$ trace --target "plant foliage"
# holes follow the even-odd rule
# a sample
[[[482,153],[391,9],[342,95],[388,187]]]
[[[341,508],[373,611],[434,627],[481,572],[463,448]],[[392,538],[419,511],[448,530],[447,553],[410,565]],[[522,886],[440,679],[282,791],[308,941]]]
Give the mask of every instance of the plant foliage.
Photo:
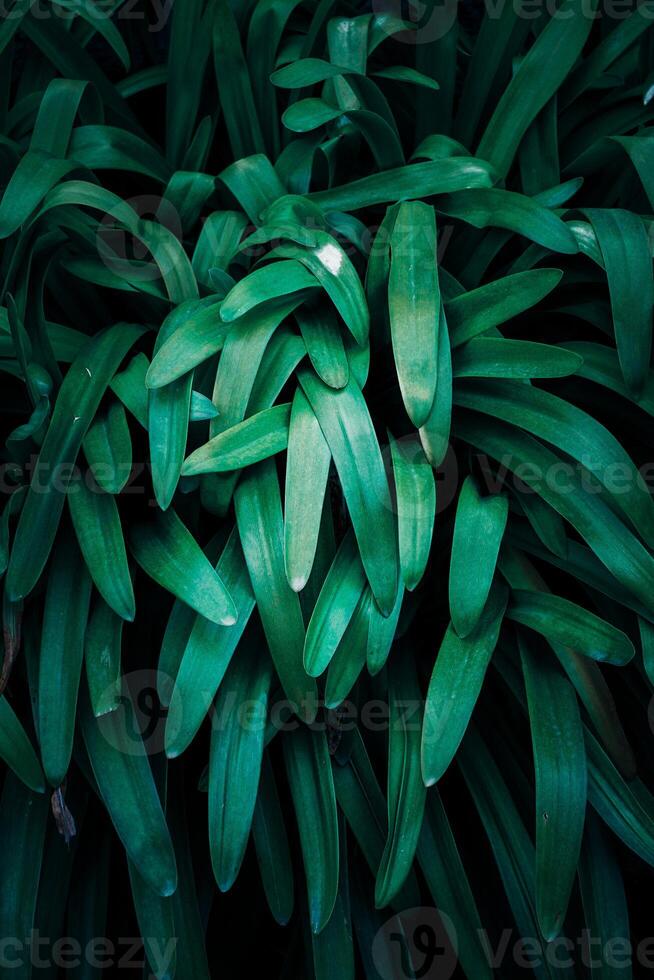
[[[630,926],[625,886],[654,864],[654,779],[648,709],[654,682],[654,505],[651,494],[654,153],[654,51],[650,0],[611,12],[577,0],[554,5],[489,4],[485,12],[427,2],[417,10],[321,0],[176,0],[173,7],[12,0],[0,24],[0,342],[3,498],[0,531],[4,640],[0,706],[0,755],[7,766],[0,802],[0,939],[40,934],[86,941],[118,928],[120,888],[128,889],[152,975],[183,980],[254,972],[232,933],[268,904],[274,949],[263,961],[269,975],[333,978],[425,976],[426,950],[414,916],[436,906],[465,978],[523,975],[514,961],[494,965],[488,954],[505,928],[542,949],[527,967],[540,978],[589,976],[579,938],[585,930],[605,944],[639,935],[640,918]],[[545,954],[558,937],[568,943],[569,965]],[[592,977],[632,976],[602,959]],[[87,962],[78,977],[103,975]],[[12,976],[31,975],[24,957]]]

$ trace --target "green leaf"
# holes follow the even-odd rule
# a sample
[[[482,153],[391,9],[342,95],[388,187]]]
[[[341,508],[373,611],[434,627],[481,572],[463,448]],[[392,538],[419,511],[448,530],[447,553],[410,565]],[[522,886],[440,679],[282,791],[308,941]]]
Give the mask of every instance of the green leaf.
[[[294,902],[294,885],[289,843],[274,775],[274,770],[267,752],[264,751],[259,786],[252,821],[252,834],[263,885],[269,907],[274,918],[280,925],[286,925],[291,918]]]
[[[419,437],[428,460],[433,467],[438,467],[443,461],[447,453],[449,445],[452,408],[452,366],[449,333],[445,315],[442,313],[440,319],[438,350],[438,379],[435,398],[429,416],[419,431]]]
[[[327,294],[357,343],[362,346],[367,341],[370,324],[370,319],[365,294],[356,270],[344,250],[334,238],[325,232],[318,230],[313,232],[316,242],[315,247],[305,247],[293,244],[278,245],[272,254],[290,261],[299,261],[315,278]],[[276,263],[266,268],[275,269]]]
[[[106,389],[126,353],[142,334],[142,327],[125,324],[119,324],[92,337],[72,364],[60,389],[50,424],[35,467],[30,491],[22,511],[13,546],[7,577],[7,590],[14,600],[27,595],[35,585],[43,570],[52,546],[65,500],[65,489],[80,448]]]
[[[123,170],[132,173],[139,173],[165,184],[170,176],[170,169],[163,157],[149,143],[135,135],[117,127],[100,125],[76,126],[71,135],[68,156],[80,165],[93,170]]]
[[[291,333],[287,325],[278,326],[279,316],[266,315],[251,319],[248,329],[242,332],[239,323],[248,323],[249,316],[238,322],[227,336],[216,374],[212,398],[220,416],[210,423],[210,436],[215,436],[241,421],[247,416],[270,407],[277,398],[295,365],[305,352],[301,339]],[[205,476],[202,482],[202,499],[205,507],[215,513],[224,515],[229,505],[238,473]]]
[[[247,846],[256,798],[261,766],[268,695],[272,670],[269,658],[260,652],[260,640],[254,635],[231,664],[220,686],[213,717],[209,773],[209,833],[212,866],[219,889],[224,892],[230,889],[238,874]]]
[[[283,555],[283,522],[279,486],[274,463],[269,460],[255,465],[244,474],[235,493],[236,520],[253,589],[267,642],[278,676],[293,710],[309,721],[316,717],[316,683],[305,675],[302,662],[305,635],[303,618],[298,597],[289,586],[286,578]]]
[[[85,81],[54,78],[49,82],[40,101],[30,141],[30,149],[43,151],[57,157],[65,157],[74,123],[80,109],[87,85]],[[94,107],[96,112],[98,107],[97,102]]]
[[[375,77],[402,82],[437,91],[440,87],[436,80],[410,67],[400,65],[398,66],[392,66],[376,70],[370,74]]]
[[[223,301],[220,308],[220,315],[223,321],[230,322],[244,316],[251,310],[261,304],[286,296],[318,288],[318,283],[313,275],[297,259],[288,259],[278,262],[274,262],[254,270],[232,288]]]
[[[237,211],[214,211],[204,220],[196,242],[192,258],[192,264],[197,280],[208,288],[212,283],[211,271],[217,269],[226,274],[239,249],[239,244],[247,224],[247,215]],[[211,333],[205,338],[210,341]]]
[[[444,194],[465,188],[490,187],[492,183],[490,166],[469,156],[442,161],[412,164],[387,170],[382,173],[370,175],[330,189],[311,193],[308,198],[324,210],[353,211],[366,207],[436,194]]]
[[[111,227],[116,223],[127,231],[151,253],[156,269],[156,277],[162,279],[170,301],[175,304],[198,296],[198,288],[191,264],[178,238],[163,224],[142,219],[132,207],[119,196],[90,182],[69,180],[58,186],[48,194],[39,213],[40,217],[59,207],[81,206],[100,211],[110,222]],[[100,253],[111,262],[116,256],[100,237],[96,241],[96,247],[100,245]],[[146,269],[146,276],[153,276],[153,267]]]
[[[9,44],[20,27],[21,21],[29,12],[34,0],[18,0],[11,6],[10,15],[3,22],[0,32],[0,53],[4,52],[5,48]]]
[[[610,495],[612,500],[649,543],[654,542],[654,507],[645,482],[623,447],[600,422],[587,413],[561,398],[530,385],[508,380],[503,381],[469,382],[457,389],[455,400],[457,404],[490,414],[496,427],[498,418],[521,427],[552,444],[576,460],[602,483]],[[538,481],[547,500],[547,490],[551,488],[559,499],[563,480],[556,481],[556,472],[542,469]],[[628,480],[615,482],[616,464],[629,474]],[[566,483],[570,467],[565,469]],[[537,462],[534,455],[530,462]],[[529,484],[529,478],[522,482]]]
[[[556,287],[562,278],[562,271],[555,269],[536,269],[501,278],[455,297],[444,303],[453,349],[481,333],[487,332],[536,305]]]
[[[70,3],[70,7],[96,31],[103,37],[120,59],[125,69],[130,70],[130,59],[128,50],[116,25],[87,0],[82,0],[81,4]],[[64,0],[63,7],[68,7],[70,0]]]
[[[588,801],[604,822],[620,839],[629,848],[650,866],[654,865],[654,800],[649,792],[639,780],[635,779],[628,783],[623,779],[599,744],[589,731],[584,730],[588,765]]]
[[[302,338],[291,332],[290,328],[286,326],[279,329],[272,338],[260,363],[260,368],[252,386],[247,408],[250,413],[262,410],[271,406],[279,396],[284,386],[297,366],[307,353]]]
[[[336,709],[346,700],[352,691],[366,663],[369,631],[370,608],[374,605],[369,588],[365,588],[361,595],[330,663],[325,688],[325,706],[329,709]]]
[[[260,222],[262,213],[280,197],[284,195],[286,191],[275,170],[267,157],[260,153],[236,160],[219,173],[219,180],[224,183],[250,220],[256,224]]]
[[[353,730],[353,737],[350,755],[345,764],[333,766],[333,778],[338,805],[344,814],[356,841],[372,873],[377,873],[383,851],[387,826],[385,800],[369,758],[359,730],[356,726]]]
[[[580,376],[608,388],[627,399],[632,399],[632,395],[626,386],[616,350],[601,344],[584,341],[571,341],[567,347],[578,354],[584,359],[578,371]],[[649,372],[642,392],[638,401],[638,406],[649,415],[654,415],[654,374]]]
[[[213,42],[214,62],[219,96],[233,155],[235,160],[263,150],[263,139],[254,101],[247,63],[243,53],[237,24],[228,0],[218,0],[213,9]]]
[[[395,638],[404,596],[404,588],[400,585],[394,607],[388,618],[382,615],[375,603],[370,603],[366,660],[369,672],[372,676],[380,672],[385,664],[390,652],[392,644]]]
[[[193,614],[189,629],[182,634],[180,660],[175,671],[174,686],[170,695],[165,737],[166,754],[170,758],[180,755],[194,737],[211,705],[228,666],[247,625],[255,604],[246,565],[237,530],[233,529],[216,565],[216,572],[227,588],[237,610],[237,622],[230,626],[216,624],[202,616]],[[162,648],[160,670],[164,669]]]
[[[634,647],[627,635],[604,620],[580,606],[562,597],[546,593],[514,589],[507,614],[509,618],[539,633],[553,642],[570,646],[595,660],[621,665],[628,663],[634,656]]]
[[[285,40],[284,34],[288,29],[288,23],[300,0],[287,0],[281,4],[274,0],[262,0],[254,9],[248,25],[247,38],[247,60],[252,79],[252,85],[265,142],[273,158],[277,158],[279,154],[281,137],[278,121],[278,111],[276,93],[269,80],[271,73],[278,62],[281,47]]]
[[[528,127],[563,82],[578,58],[589,35],[593,19],[581,0],[564,0],[522,60],[519,67],[498,103],[476,151],[480,158],[488,160],[498,172],[500,177],[506,177],[518,147]]]
[[[552,656],[546,656],[546,651],[535,649],[520,637],[520,650],[526,689],[533,748],[536,785],[536,903],[539,924],[545,941],[551,942],[562,930],[579,859],[586,806],[586,759],[581,719],[574,689]]]
[[[460,220],[477,228],[498,228],[519,234],[551,251],[566,254],[578,253],[578,246],[573,234],[557,214],[541,204],[534,198],[530,198],[518,193],[497,188],[480,187],[472,190],[462,190],[444,195],[438,200],[438,210],[446,215]]]
[[[192,391],[189,412],[189,421],[192,422],[212,420],[218,416],[218,411],[213,404],[210,398],[196,391]]]
[[[161,336],[146,375],[146,384],[148,388],[157,388],[167,385],[189,373],[196,366],[222,348],[229,327],[220,320],[220,302],[190,300],[175,311],[168,327]]]
[[[119,708],[121,703],[121,653],[123,621],[102,598],[98,597],[89,618],[84,644],[84,655],[88,688],[93,714],[98,717]]]
[[[282,116],[282,122],[291,131],[301,133],[310,132],[339,118],[343,112],[342,108],[333,106],[318,98],[308,98],[299,101],[290,106]]]
[[[419,752],[421,729],[422,702],[413,663],[405,651],[391,665],[389,672],[389,739],[387,803],[388,809],[388,835],[376,878],[375,905],[380,909],[393,900],[404,884],[412,867],[422,823],[426,794],[420,769]]]
[[[627,779],[635,777],[636,767],[634,756],[619,718],[615,701],[598,664],[570,648],[550,643],[560,662],[574,686],[597,732],[615,764]],[[512,588],[528,588],[537,591],[548,591],[547,585],[525,555],[512,547],[504,547],[500,569]],[[576,543],[568,542],[568,554],[572,559]]]
[[[424,818],[417,850],[417,858],[436,906],[445,913],[453,923],[455,932],[450,938],[457,949],[461,965],[468,975],[490,980],[492,976],[481,937],[483,930],[474,897],[438,790],[434,787],[428,792]]]
[[[639,617],[638,621],[643,663],[646,674],[651,684],[654,674],[654,625]]]
[[[37,793],[42,793],[45,789],[45,783],[42,768],[31,742],[14,711],[4,695],[0,699],[0,757],[28,788]]]
[[[584,92],[636,41],[639,36],[651,26],[651,9],[649,3],[645,3],[623,19],[599,42],[590,55],[582,60],[568,78],[562,92],[564,106],[570,104]]]
[[[128,856],[143,879],[159,895],[165,897],[174,893],[177,883],[176,863],[172,844],[151,770],[146,748],[139,733],[131,700],[124,690],[121,709],[106,714],[98,719],[93,716],[88,695],[84,693],[81,700],[81,728],[90,763],[103,802]]]
[[[35,927],[35,914],[40,873],[42,864],[49,805],[47,794],[34,794],[13,773],[9,772],[5,777],[0,804],[0,830],[6,851],[3,863],[3,878],[4,886],[0,894],[0,929],[3,936],[17,938],[13,941],[23,943],[18,937],[29,937]],[[9,958],[13,961],[12,974],[19,980],[29,980],[32,970],[24,949]]]
[[[166,145],[169,157],[177,166],[189,155],[194,124],[198,113],[207,63],[211,52],[212,31],[211,24],[214,8],[206,9],[201,0],[192,0],[181,13],[179,8],[171,10],[171,24],[168,57],[164,79],[167,83],[166,94]],[[189,71],[192,63],[193,71]]]
[[[636,399],[641,395],[647,379],[652,341],[652,316],[654,308],[654,283],[650,242],[640,216],[624,210],[592,208],[585,210],[598,240],[607,274],[617,350],[626,386]]]
[[[366,582],[354,535],[351,531],[344,538],[326,577],[307,628],[304,650],[304,667],[309,675],[316,677],[323,673],[334,655],[363,592]]]
[[[91,591],[91,581],[76,543],[68,532],[58,539],[48,574],[45,605],[41,638],[38,683],[38,727],[43,765],[46,777],[53,787],[59,787],[65,778],[71,760],[78,695]]]
[[[325,734],[302,726],[283,738],[284,759],[298,826],[300,843],[303,856],[308,896],[310,926],[314,934],[320,933],[330,919],[337,897],[339,878],[339,837],[335,795],[331,764]]]
[[[73,525],[84,560],[96,587],[109,606],[122,618],[129,621],[133,620],[135,615],[135,602],[118,508],[114,496],[103,491],[92,481],[89,474],[85,474],[68,489],[68,502]]]
[[[266,409],[227,429],[196,450],[184,461],[181,472],[184,477],[211,472],[226,472],[248,466],[274,455],[286,449],[288,443],[291,412],[291,405],[287,403]]]
[[[40,150],[31,150],[22,157],[5,190],[0,205],[0,239],[6,239],[22,225],[38,207],[51,189],[62,179],[79,166],[75,162],[60,159]]]
[[[534,847],[522,820],[511,790],[478,731],[472,726],[458,756],[459,765],[488,839],[515,922],[521,935],[538,935],[534,896],[535,862]],[[536,971],[541,978],[552,977],[550,972],[543,963],[542,968]]]
[[[281,67],[271,74],[270,80],[275,86],[291,89],[302,89],[349,72],[351,69],[341,67],[319,58],[302,58]]]
[[[271,305],[270,308],[255,309],[237,321],[233,328],[231,323],[223,323],[220,319],[220,303],[212,303],[189,310],[189,314],[155,354],[146,377],[146,385],[151,388],[166,385],[185,374],[223,348],[227,341],[227,336],[232,329],[243,330],[244,334],[267,327],[274,329],[293,309],[294,304]]]
[[[582,360],[578,355],[561,347],[553,349],[551,345],[492,337],[479,337],[469,341],[455,352],[453,360],[453,373],[455,378],[466,377],[487,377],[519,379],[564,377],[576,373],[581,366]]]
[[[170,707],[171,696],[184,651],[195,622],[197,615],[193,609],[177,598],[173,604],[166,626],[159,654],[157,677],[157,691],[161,702],[164,707]]]
[[[579,881],[583,905],[585,923],[589,933],[601,940],[603,950],[607,950],[607,942],[617,941],[629,942],[630,931],[628,910],[623,879],[615,850],[598,817],[590,809],[587,816],[579,870]],[[632,970],[616,962],[608,963],[603,955],[594,972],[602,980],[631,980]]]
[[[165,511],[171,503],[178,483],[185,454],[194,373],[190,372],[161,389],[149,389],[147,401],[147,421],[153,489],[160,508]],[[192,310],[197,306],[197,300],[191,299],[179,305],[166,319],[159,330],[155,346],[155,354],[186,319],[187,311]]]
[[[437,383],[438,345],[440,306],[440,296],[436,258],[436,223],[433,209],[421,202],[409,202],[400,205],[396,214],[391,237],[391,256],[388,289],[389,316],[394,355],[399,384],[407,413],[416,427],[420,427],[428,418],[434,399]]]
[[[145,354],[139,353],[132,358],[126,368],[115,375],[111,383],[111,388],[123,404],[137,420],[144,429],[148,429],[148,393],[145,382],[148,368],[148,359]]]
[[[480,618],[488,597],[493,579],[498,556],[508,517],[508,499],[502,495],[481,496],[473,477],[468,475],[461,490],[457,506],[450,564],[449,585],[449,605],[452,624],[459,636],[464,637],[473,631]]]
[[[519,504],[526,518],[542,543],[559,558],[565,560],[568,553],[568,543],[562,518],[546,503],[538,496],[531,494],[519,494]]]
[[[132,529],[129,540],[131,552],[140,566],[153,580],[179,598],[213,623],[230,626],[236,622],[237,612],[228,591],[193,537],[173,510],[158,513],[152,521],[135,525]]]
[[[533,24],[531,20],[521,17],[522,8],[510,5],[493,12],[486,10],[475,39],[469,64],[464,76],[454,127],[454,135],[467,146],[472,145],[482,116],[488,113],[488,100],[497,96],[499,87],[510,78],[514,53],[520,50]]]
[[[425,704],[421,752],[423,780],[430,787],[442,777],[455,755],[467,728],[484,681],[487,668],[496,646],[506,607],[507,598],[505,589],[497,585],[490,594],[482,615],[473,631],[465,637],[460,636],[449,624],[437,655],[430,681]]]
[[[139,930],[143,938],[144,949],[149,965],[152,969],[156,980],[173,980],[176,968],[176,949],[177,941],[172,898],[160,896],[141,876],[130,860],[128,860],[128,869],[133,903]],[[167,964],[169,968],[158,968],[160,953],[172,948],[172,961]]]
[[[316,372],[324,383],[334,388],[342,388],[347,384],[349,373],[349,366],[341,335],[337,316],[334,310],[326,304],[313,307],[301,307],[294,313],[311,362]]]
[[[436,510],[436,490],[433,472],[418,440],[413,437],[405,437],[397,441],[389,434],[396,494],[400,567],[405,587],[410,591],[416,588],[422,578],[429,558]]]
[[[342,980],[355,980],[355,957],[350,914],[350,897],[349,893],[347,840],[345,832],[345,825],[341,816],[339,823],[339,880],[337,896],[332,914],[324,929],[318,934],[312,933],[313,962],[316,980],[331,980],[336,977]]]
[[[638,135],[639,136],[614,136],[615,141],[626,151],[635,167],[646,194],[651,207],[653,206],[654,196],[654,184],[651,178],[651,160],[654,143],[650,137]]]
[[[354,529],[362,562],[376,600],[383,614],[389,614],[393,607],[397,590],[397,570],[398,562],[396,536],[389,489],[381,454],[367,406],[356,381],[351,377],[346,387],[336,391],[329,388],[307,371],[299,372],[299,381],[318,420],[333,457]]]
[[[107,493],[118,494],[125,486],[129,478],[132,467],[132,443],[124,407],[118,402],[113,401],[105,411],[98,415],[90,427],[83,442],[84,453],[90,470],[97,484]]]
[[[21,30],[64,77],[75,79],[89,79],[101,95],[103,102],[111,106],[113,113],[130,129],[140,132],[140,127],[132,111],[91,55],[87,53],[82,45],[66,27],[64,22],[49,20],[46,26],[39,17],[28,17],[21,21]]]
[[[331,453],[315,415],[302,390],[298,387],[294,396],[290,416],[286,470],[284,516],[284,554],[286,574],[290,587],[298,593],[304,588],[309,579],[315,558],[331,460]]]

